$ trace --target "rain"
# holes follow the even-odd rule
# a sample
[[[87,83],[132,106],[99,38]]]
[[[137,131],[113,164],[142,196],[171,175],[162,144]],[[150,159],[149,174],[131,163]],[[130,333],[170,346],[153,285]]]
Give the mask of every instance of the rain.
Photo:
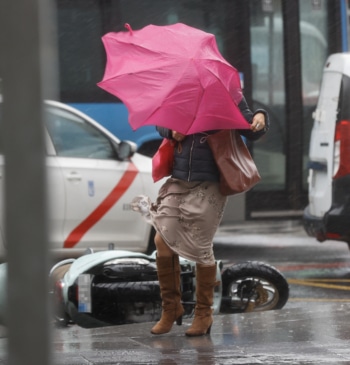
[[[10,4],[0,5],[0,173],[0,262],[8,262],[8,273],[0,272],[0,363],[13,365],[21,363],[64,364],[179,364],[186,363],[209,364],[350,364],[348,317],[350,302],[348,298],[349,283],[348,178],[350,168],[347,158],[347,125],[350,120],[346,106],[349,74],[347,70],[349,1],[293,0],[110,0],[58,0],[42,3],[26,0],[16,4],[16,8]],[[57,100],[92,118],[120,141],[129,141],[128,150],[131,155],[134,147],[142,157],[152,157],[162,141],[153,124],[133,130],[128,121],[129,109],[119,99],[98,87],[104,75],[107,60],[101,37],[107,33],[125,31],[125,22],[137,31],[151,24],[159,26],[182,23],[214,35],[219,50],[226,61],[238,71],[244,96],[252,110],[264,109],[270,114],[270,130],[257,142],[246,141],[261,176],[261,181],[248,192],[229,197],[221,225],[214,239],[215,256],[225,268],[242,261],[255,261],[273,265],[289,283],[289,299],[281,309],[240,313],[217,313],[211,335],[191,340],[182,335],[191,321],[187,319],[165,336],[155,337],[150,334],[151,323],[134,323],[86,329],[72,322],[60,327],[54,320],[48,294],[50,269],[62,257],[53,257],[49,245],[52,223],[46,196],[46,138],[41,125],[45,123],[40,106],[43,99]],[[99,184],[89,179],[86,196],[92,199],[98,193]],[[125,216],[131,211],[131,199],[123,204]],[[339,59],[329,57],[340,53]]]

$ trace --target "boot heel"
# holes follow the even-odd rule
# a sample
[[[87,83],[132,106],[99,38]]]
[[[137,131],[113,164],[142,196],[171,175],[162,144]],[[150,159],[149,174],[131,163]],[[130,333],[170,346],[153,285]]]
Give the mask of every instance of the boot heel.
[[[212,325],[210,325],[207,330],[206,334],[210,334]]]
[[[176,319],[176,324],[179,326],[183,325],[182,324],[182,315],[180,316]]]

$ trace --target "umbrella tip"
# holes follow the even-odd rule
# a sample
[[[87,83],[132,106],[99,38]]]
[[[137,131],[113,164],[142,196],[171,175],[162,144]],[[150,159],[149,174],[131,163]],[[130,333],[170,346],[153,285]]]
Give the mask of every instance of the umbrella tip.
[[[124,26],[128,31],[129,29],[129,31],[132,36],[133,32],[133,31],[130,25],[131,24],[125,23]]]

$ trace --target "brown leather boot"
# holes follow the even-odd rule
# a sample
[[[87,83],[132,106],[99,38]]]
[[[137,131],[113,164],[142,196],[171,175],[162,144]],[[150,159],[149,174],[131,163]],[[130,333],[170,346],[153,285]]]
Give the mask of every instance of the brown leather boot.
[[[179,326],[182,324],[182,317],[184,310],[181,301],[180,272],[179,255],[175,255],[171,257],[157,257],[156,259],[158,276],[160,287],[162,302],[162,313],[161,318],[157,324],[151,329],[151,334],[163,334],[170,331],[175,320]]]
[[[191,326],[185,333],[188,336],[201,336],[206,334],[210,334],[211,327],[213,322],[212,310],[213,300],[214,288],[217,284],[216,279],[216,265],[210,266],[203,266],[197,263],[196,268],[196,280],[197,284],[196,289],[196,297],[195,316]]]

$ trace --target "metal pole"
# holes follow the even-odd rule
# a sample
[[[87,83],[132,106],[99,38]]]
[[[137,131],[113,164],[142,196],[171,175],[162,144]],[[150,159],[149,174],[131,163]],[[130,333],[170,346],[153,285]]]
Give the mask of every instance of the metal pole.
[[[48,281],[49,259],[47,242],[46,205],[45,144],[43,126],[42,100],[46,97],[55,95],[56,76],[55,43],[50,41],[54,33],[55,19],[52,12],[53,8],[49,0],[21,0],[17,1],[2,1],[0,5],[0,73],[2,80],[3,103],[2,108],[2,130],[4,146],[5,164],[5,237],[8,249],[7,254],[8,268],[7,293],[8,360],[9,365],[31,364],[40,365],[49,365],[51,361],[50,307],[48,300]]]
[[[301,42],[300,27],[299,0],[282,0],[283,25],[284,39],[284,52],[286,103],[286,137],[287,141],[286,148],[286,162],[287,166],[286,177],[287,191],[290,209],[295,210],[303,208],[302,194],[303,148],[303,102],[302,97]]]

